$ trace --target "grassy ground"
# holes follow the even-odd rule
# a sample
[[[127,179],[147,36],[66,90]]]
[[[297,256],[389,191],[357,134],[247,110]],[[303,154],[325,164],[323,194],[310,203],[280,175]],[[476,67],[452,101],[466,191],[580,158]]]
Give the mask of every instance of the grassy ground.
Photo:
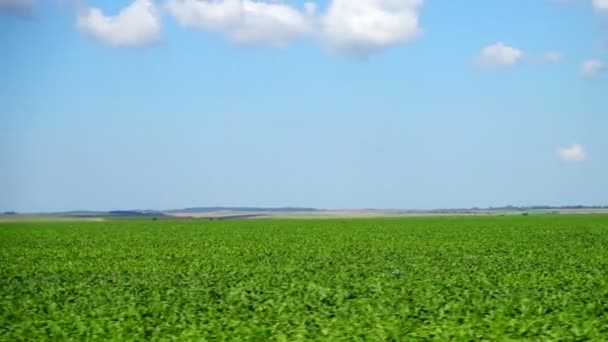
[[[202,340],[269,341],[328,340],[503,340],[508,339],[605,340],[608,335],[608,216],[597,215],[555,216],[451,217],[379,219],[200,221],[190,221],[8,222],[0,223],[0,340]]]

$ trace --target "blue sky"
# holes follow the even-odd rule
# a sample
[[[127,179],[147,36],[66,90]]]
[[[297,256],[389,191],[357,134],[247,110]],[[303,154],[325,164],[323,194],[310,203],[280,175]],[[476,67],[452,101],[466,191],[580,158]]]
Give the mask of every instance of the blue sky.
[[[602,0],[516,0],[504,1],[470,0],[466,6],[457,1],[384,0],[289,2],[173,0],[135,2],[0,0],[0,211],[46,211],[88,209],[158,209],[197,206],[299,206],[329,208],[427,208],[547,204],[608,204],[608,4]]]

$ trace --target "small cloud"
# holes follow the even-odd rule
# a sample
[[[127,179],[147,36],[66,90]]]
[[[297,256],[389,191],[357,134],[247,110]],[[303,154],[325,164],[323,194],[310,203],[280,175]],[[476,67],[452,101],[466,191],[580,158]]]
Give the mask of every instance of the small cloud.
[[[562,52],[556,51],[549,51],[544,54],[542,58],[545,63],[555,64],[560,63],[563,59],[564,57]]]
[[[510,67],[521,61],[524,55],[524,52],[516,48],[508,46],[501,41],[483,48],[476,60],[475,61],[477,65],[487,68],[501,68]]]
[[[603,62],[599,61],[599,60],[592,59],[590,60],[584,61],[581,67],[581,75],[587,78],[591,78],[595,77],[603,71],[606,67]]]
[[[557,150],[559,156],[563,161],[572,162],[580,162],[586,160],[587,156],[586,152],[583,146],[579,144],[572,144],[574,145],[563,147],[559,147]]]
[[[131,4],[115,16],[105,16],[99,8],[89,8],[78,16],[77,21],[77,25],[79,29],[96,40],[114,47],[136,47],[150,44],[158,40],[160,36],[161,28],[160,16],[159,12],[154,4],[151,0],[134,0]]]

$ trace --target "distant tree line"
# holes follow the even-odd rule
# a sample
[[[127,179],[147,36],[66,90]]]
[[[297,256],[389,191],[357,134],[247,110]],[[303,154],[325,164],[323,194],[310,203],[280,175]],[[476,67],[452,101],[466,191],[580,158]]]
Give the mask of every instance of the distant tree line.
[[[515,211],[538,210],[558,210],[579,209],[608,209],[608,205],[598,206],[573,205],[559,206],[545,206],[541,205],[533,206],[525,206],[521,207],[508,205],[510,206],[498,207],[491,207],[486,210],[510,210]]]

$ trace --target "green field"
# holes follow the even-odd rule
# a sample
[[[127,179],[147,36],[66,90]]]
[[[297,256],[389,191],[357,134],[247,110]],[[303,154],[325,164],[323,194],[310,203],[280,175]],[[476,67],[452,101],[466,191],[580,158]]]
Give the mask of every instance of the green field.
[[[500,340],[517,339],[574,341],[608,339],[608,216],[596,215],[548,216],[301,220],[192,221],[185,220],[78,222],[0,222],[0,341],[33,340],[171,340],[178,341],[230,340],[241,341],[360,340],[379,341],[430,340]]]

